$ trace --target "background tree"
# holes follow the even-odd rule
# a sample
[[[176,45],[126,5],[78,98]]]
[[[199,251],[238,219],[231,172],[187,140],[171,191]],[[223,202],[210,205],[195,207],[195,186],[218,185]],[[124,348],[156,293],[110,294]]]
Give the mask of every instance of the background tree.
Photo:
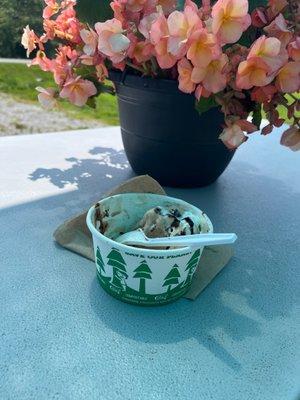
[[[181,275],[180,276],[179,268],[177,264],[175,264],[166,277],[165,277],[163,286],[168,286],[167,292],[169,292],[171,290],[171,286],[179,283],[179,279]]]
[[[152,272],[147,263],[144,259],[140,264],[141,265],[134,270],[135,276],[134,274],[133,278],[139,278],[140,280],[139,292],[142,294],[145,294],[145,287],[146,279],[152,279],[151,274],[153,273]]]
[[[111,283],[115,286],[119,288],[124,289],[124,285],[123,283],[124,279],[128,277],[126,270],[126,263],[120,252],[116,249],[113,248],[111,252],[107,255],[108,260],[109,260],[107,264],[113,267],[113,279]]]
[[[42,26],[42,12],[44,5],[43,0],[0,0],[0,57],[25,58],[26,54],[24,49],[20,43],[23,29],[27,24],[39,34],[42,34],[43,29]]]

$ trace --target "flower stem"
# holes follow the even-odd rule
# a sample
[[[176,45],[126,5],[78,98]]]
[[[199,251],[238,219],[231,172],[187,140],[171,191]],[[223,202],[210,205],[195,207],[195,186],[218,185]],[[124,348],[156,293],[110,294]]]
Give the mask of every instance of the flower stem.
[[[128,61],[126,61],[126,65],[127,65],[132,68],[142,73],[143,74],[145,73],[144,69],[135,65]]]

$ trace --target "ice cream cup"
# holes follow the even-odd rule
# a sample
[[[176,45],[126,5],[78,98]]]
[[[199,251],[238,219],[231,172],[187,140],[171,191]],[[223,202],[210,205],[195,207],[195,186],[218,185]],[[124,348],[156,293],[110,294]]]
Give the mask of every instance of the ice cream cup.
[[[201,230],[212,234],[213,228],[211,221],[201,210],[182,200],[166,196],[151,194],[130,193],[128,194],[121,194],[105,198],[90,209],[87,215],[87,225],[92,234],[97,274],[98,278],[103,289],[112,296],[122,301],[143,306],[153,306],[166,304],[177,300],[187,292],[190,286],[204,248],[202,247],[192,249],[188,247],[167,250],[138,248],[120,244],[113,240],[121,234],[135,229],[137,223],[148,210],[157,206],[176,208],[180,211],[189,211],[201,218]]]

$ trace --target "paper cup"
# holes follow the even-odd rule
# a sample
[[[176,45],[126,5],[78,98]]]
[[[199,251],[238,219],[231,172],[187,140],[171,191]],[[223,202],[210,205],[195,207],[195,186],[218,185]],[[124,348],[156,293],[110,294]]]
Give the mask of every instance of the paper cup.
[[[87,225],[92,234],[97,274],[100,283],[104,290],[114,297],[122,301],[138,305],[151,306],[166,304],[174,301],[181,297],[188,291],[201,256],[204,247],[191,249],[187,247],[165,250],[142,249],[120,244],[113,240],[121,234],[136,228],[136,224],[148,210],[157,206],[176,208],[180,211],[190,211],[201,218],[201,231],[210,233],[214,231],[211,221],[201,210],[182,200],[162,195],[129,193],[108,197],[102,200],[89,210],[87,216]],[[100,229],[105,235],[100,232],[95,220],[96,215],[104,216]]]

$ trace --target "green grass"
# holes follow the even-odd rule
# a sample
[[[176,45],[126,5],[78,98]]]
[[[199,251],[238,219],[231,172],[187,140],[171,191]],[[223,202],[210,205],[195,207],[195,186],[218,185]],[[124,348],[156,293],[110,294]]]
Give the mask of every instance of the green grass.
[[[286,124],[293,125],[294,119],[289,119],[287,115],[287,110],[284,106],[280,105],[277,108],[280,118],[284,120]],[[289,94],[287,94],[285,95],[285,96],[290,105],[291,104],[294,102],[293,96],[292,98]],[[294,94],[292,95],[298,99],[300,99],[300,93],[293,93]],[[266,114],[262,109],[262,116],[265,120],[266,118]],[[300,116],[300,112],[298,111],[297,110],[295,114],[298,118]]]
[[[50,87],[56,87],[51,74],[42,71],[36,66],[28,68],[25,64],[0,64],[0,92],[9,94],[19,100],[29,102],[38,102],[37,97],[36,87],[41,86],[45,88]],[[87,106],[82,107],[82,108],[74,106],[66,101],[60,101],[59,106],[60,109],[70,116],[77,119],[96,119],[110,125],[118,125],[119,122],[116,97],[108,94],[101,94],[96,100],[97,108],[93,109]],[[286,110],[284,107],[278,107],[280,117],[286,120],[287,124],[292,122],[287,119]]]
[[[25,64],[0,64],[0,92],[9,94],[18,100],[29,102],[37,103],[37,93],[35,89],[38,86],[46,87],[56,87],[51,73],[41,71],[37,66],[29,67]],[[96,100],[97,106],[95,110],[87,106],[81,108],[72,105],[66,101],[60,101],[59,108],[71,117],[79,119],[96,119],[110,125],[118,125],[119,122],[116,97],[108,94],[101,94]]]

